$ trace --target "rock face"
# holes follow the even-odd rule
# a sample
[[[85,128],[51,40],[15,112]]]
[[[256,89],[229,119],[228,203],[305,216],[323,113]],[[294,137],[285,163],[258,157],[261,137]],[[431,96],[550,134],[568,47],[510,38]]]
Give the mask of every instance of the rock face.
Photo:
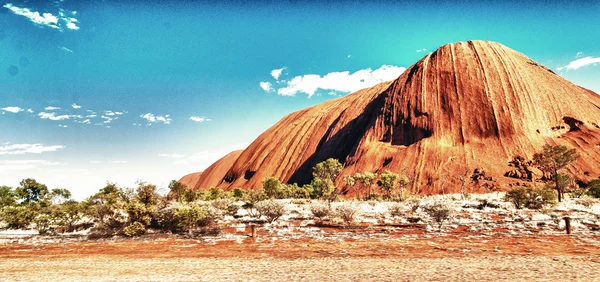
[[[243,151],[242,150],[238,150],[230,153],[218,160],[202,172],[198,172],[189,174],[181,178],[179,182],[185,185],[189,188],[194,190],[204,188],[219,187],[225,175],[232,165],[238,158]]]
[[[595,93],[575,85],[524,55],[495,42],[481,41],[471,41],[445,45],[421,59],[394,81],[388,82],[290,114],[262,134],[243,152],[228,156],[213,165],[218,167],[218,172],[202,173],[195,188],[221,187],[227,189],[236,187],[259,188],[263,179],[272,175],[287,183],[308,183],[311,178],[311,167],[328,158],[337,158],[346,166],[337,181],[338,187],[343,187],[343,176],[357,172],[405,171],[413,178],[412,191],[421,194],[440,193],[443,186],[446,193],[458,190],[458,185],[450,185],[459,175],[477,168],[485,169],[486,176],[501,182],[511,180],[503,174],[510,169],[509,162],[517,155],[529,159],[546,144],[560,144],[577,149],[582,156],[571,170],[583,180],[598,176],[600,165],[600,97]]]

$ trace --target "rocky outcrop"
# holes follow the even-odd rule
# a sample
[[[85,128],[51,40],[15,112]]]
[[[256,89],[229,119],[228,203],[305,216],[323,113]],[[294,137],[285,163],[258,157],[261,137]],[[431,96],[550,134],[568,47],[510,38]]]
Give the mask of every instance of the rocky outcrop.
[[[257,188],[265,177],[274,176],[285,182],[302,184],[310,181],[312,166],[328,158],[336,158],[346,166],[336,184],[343,187],[343,176],[357,172],[407,171],[413,179],[412,193],[440,193],[443,184],[447,193],[458,189],[458,185],[447,185],[460,173],[482,166],[487,175],[501,183],[509,161],[517,154],[529,159],[545,144],[560,144],[577,149],[582,156],[573,167],[572,172],[585,178],[598,177],[600,165],[600,130],[600,97],[595,93],[575,85],[524,55],[495,42],[481,41],[471,41],[445,45],[427,55],[408,69],[395,81],[388,82],[290,114],[262,134],[232,162],[226,173],[202,174],[197,188],[209,188],[204,184],[216,184],[227,189],[236,187]],[[225,170],[223,164],[218,171]]]

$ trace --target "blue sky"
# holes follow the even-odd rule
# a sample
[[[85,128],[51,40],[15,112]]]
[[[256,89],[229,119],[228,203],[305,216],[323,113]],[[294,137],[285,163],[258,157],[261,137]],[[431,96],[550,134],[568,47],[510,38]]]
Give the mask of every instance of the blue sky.
[[[329,2],[317,4],[303,1],[202,3],[145,1],[0,1],[0,184],[14,186],[24,177],[33,177],[51,187],[69,188],[78,199],[88,196],[109,181],[128,187],[140,178],[166,188],[168,181],[205,168],[227,152],[242,148],[286,114],[398,76],[403,70],[443,44],[474,39],[493,40],[524,53],[575,83],[600,93],[600,31],[597,20],[600,10],[600,1],[573,1],[566,4],[555,1],[534,4],[517,1],[392,2],[378,1]]]

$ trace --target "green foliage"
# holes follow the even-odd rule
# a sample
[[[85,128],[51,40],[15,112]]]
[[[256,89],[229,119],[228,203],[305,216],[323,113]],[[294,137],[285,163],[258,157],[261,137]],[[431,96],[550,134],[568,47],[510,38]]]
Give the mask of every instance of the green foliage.
[[[313,187],[313,192],[311,196],[314,198],[325,199],[331,201],[333,201],[336,195],[335,190],[336,192],[336,187],[332,181],[328,179],[314,178],[309,186]]]
[[[98,192],[87,199],[84,205],[85,205],[86,214],[90,217],[103,223],[109,220],[116,219],[120,216],[119,212],[123,207],[128,197],[124,195],[126,194],[113,183],[107,183],[107,185]]]
[[[264,179],[262,183],[265,194],[270,198],[281,198],[282,194],[282,185],[279,179],[278,179],[274,177],[269,177],[265,179]]]
[[[203,200],[210,201],[218,199],[226,198],[226,194],[222,189],[214,187],[213,187],[209,189],[207,194]]]
[[[144,224],[144,226],[149,226],[156,212],[156,206],[151,205],[147,205],[138,200],[133,200],[126,204],[125,204],[124,208],[128,216],[128,220],[130,223],[137,222]]]
[[[146,229],[145,225],[141,223],[136,221],[126,226],[123,230],[123,234],[128,237],[133,237],[140,236],[146,233]]]
[[[209,215],[207,208],[197,204],[193,203],[183,206],[179,207],[174,210],[174,215],[176,219],[176,223],[177,227],[183,230],[191,231],[196,228],[206,226],[213,220]]]
[[[346,183],[353,189],[354,189],[359,199],[360,198],[362,190],[367,189],[367,195],[364,199],[369,199],[373,198],[372,187],[375,182],[375,179],[377,179],[377,174],[368,172],[362,173],[354,173],[354,175],[346,177]]]
[[[37,215],[37,211],[31,209],[27,206],[9,206],[4,208],[0,214],[2,221],[6,223],[10,229],[23,229],[28,227],[33,221]]]
[[[137,187],[135,191],[134,199],[145,205],[157,205],[161,199],[161,197],[158,193],[156,189],[156,186],[152,184],[148,184],[144,182],[139,182]]]
[[[268,222],[271,223],[275,221],[285,213],[285,206],[283,203],[273,200],[265,200],[255,203],[254,207],[260,215],[265,216]]]
[[[324,180],[329,180],[334,183],[340,173],[343,169],[343,165],[336,159],[331,158],[319,163],[313,168],[313,177],[318,178]]]
[[[54,213],[55,215],[56,223],[60,226],[66,227],[66,231],[73,231],[76,224],[82,219],[83,215],[83,210],[84,208],[82,204],[73,200],[69,200],[57,206]]]
[[[0,211],[1,211],[3,207],[13,206],[16,205],[16,199],[15,201],[16,196],[14,192],[11,187],[5,186],[0,186]]]
[[[35,224],[35,228],[38,232],[40,234],[45,234],[49,233],[50,229],[51,226],[55,224],[56,219],[55,215],[52,210],[53,209],[47,208],[46,208],[38,212],[36,216],[34,217],[33,222]]]
[[[591,180],[588,184],[588,195],[595,198],[600,198],[600,179],[593,179],[595,180]]]
[[[59,204],[70,199],[71,197],[71,193],[69,190],[65,189],[61,189],[55,188],[56,189],[52,189],[50,193],[50,197],[53,203],[57,203]]]
[[[20,182],[20,186],[15,189],[15,193],[21,204],[26,205],[32,203],[39,203],[43,205],[47,205],[49,191],[46,185],[39,183],[34,179],[30,178],[26,178]]]
[[[212,201],[211,204],[214,208],[218,209],[222,214],[227,215],[233,216],[236,215],[240,207],[236,204],[230,199],[218,199]]]
[[[534,154],[533,160],[536,165],[543,171],[551,174],[554,180],[555,188],[558,193],[558,197],[559,203],[562,199],[563,187],[561,187],[559,171],[567,167],[578,159],[579,155],[575,149],[569,149],[565,146],[559,145],[554,146],[550,145],[544,145],[542,152]]]
[[[399,175],[386,170],[385,172],[380,175],[380,179],[377,182],[377,184],[382,191],[387,195],[388,199],[391,198],[392,192],[396,185],[396,181],[398,180],[399,176]]]
[[[172,199],[177,201],[181,201],[184,197],[187,191],[188,191],[188,187],[185,185],[176,180],[172,180],[169,184],[168,189],[169,187],[169,199]]]
[[[232,197],[236,199],[237,200],[241,200],[245,197],[246,193],[243,189],[239,188],[234,188],[232,191]]]
[[[534,209],[540,209],[549,204],[554,204],[556,201],[556,195],[553,191],[546,189],[541,189],[529,187],[517,187],[507,192],[505,196],[505,200],[510,202],[514,204],[517,209],[527,208]]]

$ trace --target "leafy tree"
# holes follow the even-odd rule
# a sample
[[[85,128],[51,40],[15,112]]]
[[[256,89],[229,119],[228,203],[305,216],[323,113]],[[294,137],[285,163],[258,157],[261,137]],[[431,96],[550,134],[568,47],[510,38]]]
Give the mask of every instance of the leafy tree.
[[[16,203],[15,198],[16,196],[14,192],[11,187],[5,186],[0,186],[0,211],[3,207],[14,206]]]
[[[50,196],[54,204],[59,204],[70,199],[71,197],[71,193],[69,190],[65,189],[60,189],[56,188],[51,190]]]
[[[396,181],[398,180],[399,176],[398,174],[393,173],[389,171],[386,171],[380,175],[380,179],[377,181],[377,185],[379,186],[382,191],[386,193],[388,198],[391,198],[391,195],[395,186],[396,186]]]
[[[102,222],[105,222],[106,220],[113,219],[119,216],[119,212],[123,205],[124,205],[125,199],[123,191],[117,187],[115,183],[107,183],[107,185],[98,192],[87,199],[85,204],[87,212],[89,216]]]
[[[319,163],[313,168],[313,178],[319,178],[323,180],[328,180],[334,182],[343,169],[343,165],[336,159],[331,158]]]
[[[377,174],[368,172],[362,173],[357,173],[351,176],[346,178],[346,182],[356,191],[359,198],[360,198],[360,191],[366,188],[367,190],[367,194],[366,198],[372,198],[372,187],[375,182],[375,179],[377,179]]]
[[[334,184],[335,181],[343,169],[343,165],[336,159],[331,158],[319,163],[313,168],[313,180],[310,185],[313,187],[313,196],[317,198],[322,198],[327,199],[331,201],[337,196],[336,192],[336,188]]]
[[[9,206],[4,208],[0,214],[1,218],[8,226],[8,228],[15,229],[20,229],[27,228],[33,221],[37,215],[37,211],[30,208],[26,206],[21,206]]]
[[[264,179],[262,183],[265,194],[270,198],[281,198],[282,190],[282,185],[279,179],[278,179],[274,177],[267,177],[269,178]]]
[[[591,180],[588,184],[588,194],[593,197],[598,198],[600,198],[600,179],[593,179],[595,180]]]
[[[155,185],[146,183],[144,182],[139,182],[137,187],[135,191],[135,194],[134,199],[145,205],[157,205],[161,199],[161,197],[158,193]]]
[[[41,203],[46,205],[47,198],[49,195],[49,191],[46,185],[39,183],[34,179],[30,178],[26,178],[20,182],[20,186],[15,189],[15,193],[20,200],[21,200],[21,204],[27,205],[31,203]]]
[[[169,193],[169,198],[178,201],[182,200],[185,194],[188,189],[189,188],[185,185],[176,180],[172,180],[169,185],[168,187],[170,192]]]
[[[550,145],[545,145],[542,152],[536,153],[533,158],[536,165],[543,171],[551,174],[558,194],[558,202],[562,201],[562,195],[564,191],[561,187],[560,182],[559,172],[567,167],[578,159],[579,155],[575,149],[569,149],[565,146],[559,145],[554,146]]]
[[[59,205],[56,213],[57,223],[62,226],[66,227],[67,231],[73,231],[76,224],[82,219],[83,213],[83,205],[75,200],[67,200]]]

